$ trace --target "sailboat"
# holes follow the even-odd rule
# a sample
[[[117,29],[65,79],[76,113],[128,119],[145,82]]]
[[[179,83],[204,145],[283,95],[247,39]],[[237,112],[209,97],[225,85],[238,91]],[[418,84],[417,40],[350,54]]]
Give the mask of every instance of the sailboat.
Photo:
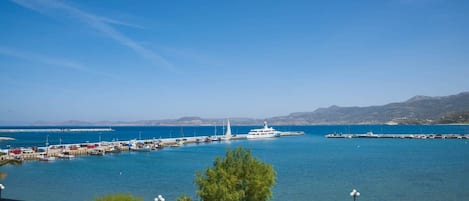
[[[214,136],[212,137],[209,136],[206,140],[206,142],[219,141],[220,139],[217,135],[217,127],[215,123],[214,130]]]
[[[46,144],[45,142],[46,147],[46,151],[45,155],[41,155],[37,156],[38,160],[43,161],[54,161],[56,158],[52,156],[49,156],[49,152],[48,154],[49,148],[49,144],[48,139],[49,135],[47,135],[46,138]]]
[[[223,140],[231,140],[232,136],[230,122],[228,118],[226,128],[226,132],[224,136],[219,139]]]

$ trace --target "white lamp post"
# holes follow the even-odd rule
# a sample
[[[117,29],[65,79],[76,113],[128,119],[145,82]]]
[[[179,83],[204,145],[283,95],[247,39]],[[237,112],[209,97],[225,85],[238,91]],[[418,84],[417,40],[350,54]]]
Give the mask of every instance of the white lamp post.
[[[350,191],[350,196],[353,197],[353,200],[356,201],[356,198],[360,196],[360,192],[359,192],[355,189],[353,189],[351,193]]]
[[[1,193],[5,188],[6,187],[2,184],[0,184],[0,201],[1,199]]]
[[[158,195],[158,196],[154,198],[154,201],[165,201],[165,200],[162,195]]]

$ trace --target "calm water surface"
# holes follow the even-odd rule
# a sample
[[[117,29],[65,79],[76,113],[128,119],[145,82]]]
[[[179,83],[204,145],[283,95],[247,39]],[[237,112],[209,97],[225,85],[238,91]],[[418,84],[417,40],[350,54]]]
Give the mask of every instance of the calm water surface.
[[[226,149],[241,146],[252,149],[253,155],[266,162],[272,164],[277,172],[277,183],[273,190],[274,201],[287,200],[327,200],[336,201],[351,200],[349,193],[355,187],[361,194],[359,200],[382,201],[392,200],[413,201],[417,200],[436,201],[469,200],[469,140],[446,140],[374,139],[327,139],[322,136],[330,132],[359,133],[370,131],[378,133],[469,133],[469,126],[303,126],[301,127],[274,127],[279,130],[303,130],[307,135],[296,137],[286,137],[262,140],[243,140],[208,144],[188,145],[178,148],[166,148],[162,150],[146,153],[124,153],[99,157],[81,157],[71,161],[37,162],[27,162],[20,166],[8,166],[0,167],[0,171],[9,174],[2,182],[7,187],[2,193],[3,197],[34,201],[68,200],[73,201],[93,200],[97,196],[118,192],[127,192],[151,201],[157,194],[162,194],[170,201],[182,194],[193,195],[196,188],[193,184],[195,172],[211,166],[214,157],[224,155]],[[140,133],[143,138],[175,137],[214,134],[214,127],[184,127],[181,132],[181,127],[118,127],[114,133],[75,133],[71,134],[43,133],[1,134],[19,139],[9,144],[17,145],[42,146],[47,134],[52,141],[61,138],[65,142],[98,141],[99,134],[103,140],[111,140],[117,137],[121,140],[138,138]],[[245,132],[254,127],[233,127],[233,132]],[[5,147],[6,143],[2,141],[1,147]],[[223,130],[218,128],[219,134]]]

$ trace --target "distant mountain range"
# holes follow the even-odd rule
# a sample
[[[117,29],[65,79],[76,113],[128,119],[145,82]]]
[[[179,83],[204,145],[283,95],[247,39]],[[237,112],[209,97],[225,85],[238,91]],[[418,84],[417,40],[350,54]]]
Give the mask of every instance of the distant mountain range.
[[[467,115],[469,112],[469,92],[465,92],[455,95],[437,97],[421,96],[416,96],[404,102],[392,103],[380,106],[356,107],[347,107],[331,106],[327,108],[320,108],[310,112],[302,112],[292,113],[286,116],[274,117],[266,119],[240,118],[230,118],[232,125],[261,125],[264,120],[267,120],[272,125],[309,125],[332,124],[423,124],[446,123],[469,123],[469,119]],[[221,125],[225,119],[208,119],[197,117],[184,117],[177,119],[151,120],[145,120],[128,122],[122,121],[103,121],[97,122],[69,121],[57,123],[49,122],[36,122],[32,125],[39,126],[188,126]]]
[[[469,111],[469,92],[465,92],[455,95],[437,97],[421,96],[416,96],[404,102],[392,103],[380,106],[356,107],[347,107],[331,106],[327,108],[320,108],[312,112],[307,112],[293,113],[287,116],[271,118],[269,121],[273,124],[289,124],[293,125],[308,124],[393,124],[420,124],[443,123],[440,119],[448,115]],[[448,122],[445,123],[464,123],[462,122]]]

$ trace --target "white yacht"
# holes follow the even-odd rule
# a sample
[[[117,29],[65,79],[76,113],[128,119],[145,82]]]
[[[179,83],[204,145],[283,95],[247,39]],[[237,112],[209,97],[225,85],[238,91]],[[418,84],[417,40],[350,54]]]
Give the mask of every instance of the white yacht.
[[[246,137],[249,139],[264,138],[268,138],[275,137],[279,136],[280,131],[277,131],[271,127],[269,128],[266,121],[264,121],[264,127],[260,129],[251,129]]]

